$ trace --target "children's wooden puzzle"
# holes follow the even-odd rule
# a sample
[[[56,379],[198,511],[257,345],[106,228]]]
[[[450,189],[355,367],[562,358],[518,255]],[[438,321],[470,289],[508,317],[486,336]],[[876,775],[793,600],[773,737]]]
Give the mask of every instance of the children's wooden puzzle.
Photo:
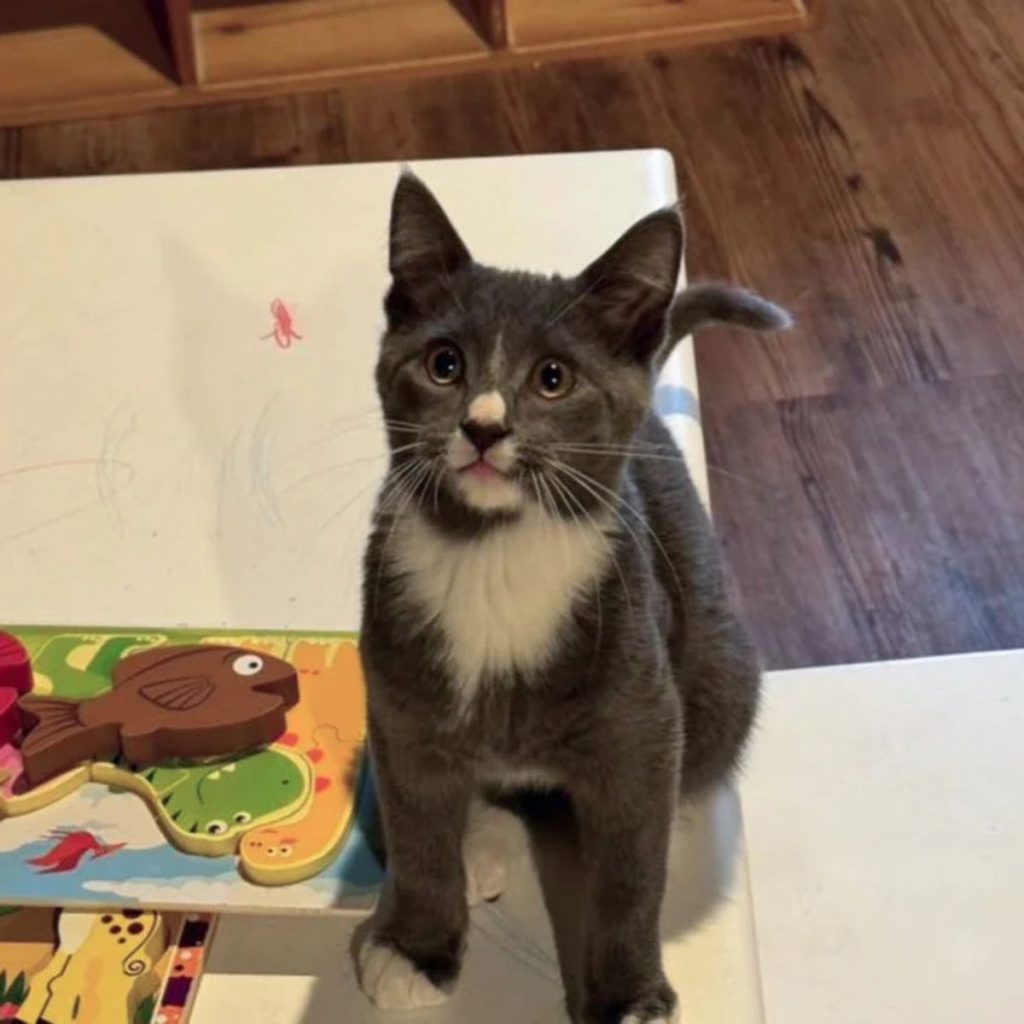
[[[80,1021],[101,1024],[183,1024],[187,1020],[213,932],[214,920],[207,914],[165,913],[130,909],[91,912],[0,906],[0,1021],[33,1024]]]
[[[356,639],[346,634],[152,630],[112,631],[11,626],[0,630],[0,897],[11,905],[195,907],[231,910],[362,906],[381,878],[372,842],[374,800],[365,747],[365,689]]]

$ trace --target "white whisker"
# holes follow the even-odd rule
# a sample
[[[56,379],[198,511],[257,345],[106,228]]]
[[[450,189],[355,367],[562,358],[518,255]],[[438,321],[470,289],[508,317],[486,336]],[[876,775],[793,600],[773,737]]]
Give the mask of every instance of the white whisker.
[[[372,480],[353,495],[329,516],[314,533],[311,540],[318,537],[352,505],[355,501],[363,496],[374,487],[378,485],[378,480]],[[412,462],[401,468],[398,473],[386,478],[380,493],[387,496],[390,488],[396,484],[396,476],[400,480],[403,471],[416,464]]]
[[[433,504],[435,515],[440,515],[439,502],[439,496],[440,486],[443,480],[446,466],[444,459],[438,455],[434,461],[436,465],[433,482]]]
[[[603,278],[598,277],[585,290],[576,295],[569,301],[562,306],[551,319],[547,321],[546,326],[549,327],[553,326],[566,316],[573,308],[581,302],[602,282]]]
[[[374,586],[374,607],[377,607],[381,576],[387,560],[387,552],[394,538],[396,530],[410,504],[416,500],[419,490],[424,483],[429,484],[434,466],[434,460],[424,460],[414,463],[417,469],[409,483],[403,482],[403,486],[406,492],[404,500],[393,512],[389,513],[392,518],[391,526],[380,549],[378,566]]]
[[[594,589],[597,611],[597,634],[594,649],[594,659],[600,654],[603,632],[603,611],[601,595],[603,580],[601,576],[594,576]],[[578,506],[595,531],[602,532],[593,518],[585,507],[554,475],[549,484],[558,490],[565,500],[571,501]],[[613,542],[609,541],[608,551],[620,579],[628,606],[632,609],[632,600],[619,562],[613,548]]]
[[[678,453],[674,455],[642,452],[618,449],[582,448],[569,444],[551,444],[547,447],[553,451],[570,454],[615,457],[629,459],[672,462],[678,463],[682,460]]]
[[[423,465],[421,460],[412,459],[391,473],[384,483],[377,508],[378,515],[386,515],[390,511],[405,492],[405,488]]]
[[[282,488],[278,493],[278,498],[282,497],[318,478],[358,465],[363,465],[377,462],[389,456],[417,449],[423,446],[423,442],[418,441],[403,445],[389,451],[385,450],[373,455],[356,457],[326,466],[308,473]]]
[[[557,478],[558,468],[555,466],[555,474],[551,480],[552,485],[559,489],[566,501],[571,501],[582,513],[595,529],[600,529],[590,512],[579,498],[572,494],[571,490]],[[628,586],[624,572],[613,547],[609,546],[609,554],[618,574],[629,608],[633,608],[632,596]],[[621,516],[616,517],[621,520]]]
[[[628,509],[647,533],[658,549],[667,567],[674,578],[679,595],[683,596],[685,592],[680,579],[670,558],[661,541],[640,512],[615,491],[602,484],[586,474],[564,463],[558,462],[559,466],[577,480],[579,484],[589,490],[593,496],[598,497],[595,491],[591,489],[590,485],[599,489]],[[625,520],[620,516],[624,524]]]

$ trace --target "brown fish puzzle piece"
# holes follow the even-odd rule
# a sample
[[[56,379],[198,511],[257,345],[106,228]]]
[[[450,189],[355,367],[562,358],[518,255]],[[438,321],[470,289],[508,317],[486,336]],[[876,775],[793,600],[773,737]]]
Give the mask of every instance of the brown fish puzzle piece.
[[[26,734],[20,744],[26,777],[33,786],[91,759],[114,760],[118,755],[139,768],[174,758],[190,759],[234,755],[271,742],[286,730],[286,713],[299,699],[298,677],[293,666],[274,656],[233,646],[203,644],[159,647],[127,656],[114,668],[112,689],[101,696],[80,701],[28,696],[18,701]]]

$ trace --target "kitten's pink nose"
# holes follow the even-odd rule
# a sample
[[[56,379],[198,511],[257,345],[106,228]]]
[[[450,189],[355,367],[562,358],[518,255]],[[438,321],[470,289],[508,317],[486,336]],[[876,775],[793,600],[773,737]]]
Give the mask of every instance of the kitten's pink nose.
[[[481,456],[491,447],[508,435],[510,431],[496,422],[483,422],[471,419],[461,423],[461,429],[464,434],[475,447]]]

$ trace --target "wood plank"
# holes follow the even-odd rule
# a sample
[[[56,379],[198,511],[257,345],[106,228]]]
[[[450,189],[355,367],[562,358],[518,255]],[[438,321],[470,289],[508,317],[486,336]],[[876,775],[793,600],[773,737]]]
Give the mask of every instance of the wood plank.
[[[1024,504],[1024,422],[1018,413],[1024,396],[1024,376],[1009,374],[872,391],[704,409],[716,524],[760,650],[768,664],[790,666],[891,658],[1018,646],[1024,635],[1024,551],[1019,510]],[[999,442],[994,444],[993,424],[999,424]]]
[[[685,131],[702,124],[703,148],[685,150],[685,173],[701,178],[706,206],[715,209],[717,234],[728,241],[720,269],[753,279],[793,307],[801,326],[792,335],[762,343],[725,335],[701,350],[701,370],[721,383],[717,401],[735,403],[997,373],[1023,367],[1017,289],[1023,267],[1018,239],[1022,231],[1022,106],[1013,68],[1020,68],[1024,8],[990,3],[990,17],[968,18],[956,0],[922,9],[912,4],[836,6],[823,34],[757,46],[734,72],[770,91],[771,99],[754,110],[731,104],[714,117],[714,98],[729,86],[723,77],[698,94],[674,67],[665,69],[665,87],[681,89],[676,116]],[[752,209],[765,229],[744,238]],[[712,160],[721,167],[721,174],[701,173],[696,163]],[[793,188],[792,200],[780,201],[779,188]],[[799,167],[799,184],[791,184],[793,166]]]
[[[205,85],[212,86],[375,68],[398,68],[412,64],[442,64],[461,58],[486,55],[487,48],[464,17],[446,0],[381,0],[368,4],[363,0],[286,0],[279,2],[199,10],[194,18]]]
[[[689,34],[705,37],[716,32],[727,34],[729,26],[758,26],[770,31],[792,31],[803,27],[809,19],[802,0],[689,0],[685,4],[674,0],[570,0],[556,4],[546,0],[506,0],[510,45],[519,50],[554,49],[569,53],[577,45],[601,41],[645,39],[649,43],[665,45]]]
[[[164,0],[165,11],[174,62],[178,80],[181,84],[195,84],[197,80],[197,69],[192,20],[192,0]]]
[[[473,26],[481,37],[494,49],[504,48],[508,42],[508,34],[506,0],[452,0],[453,4]]]
[[[35,5],[6,5],[0,9],[0,122],[32,117],[59,104],[70,111],[96,103],[105,104],[126,97],[142,98],[149,103],[173,92],[170,61],[143,0],[97,0],[86,8],[66,0],[55,0],[39,11]]]
[[[357,10],[360,0],[275,0],[269,4],[245,0],[192,0],[200,39],[189,54],[187,41],[168,36],[184,87],[150,92],[126,89],[97,93],[63,91],[60,74],[45,77],[51,87],[41,100],[26,106],[0,107],[0,123],[19,125],[72,117],[120,116],[150,110],[318,90],[345,82],[398,76],[417,79],[442,73],[468,73],[527,65],[561,56],[590,57],[648,51],[652,46],[667,47],[691,46],[750,36],[767,35],[802,27],[803,19],[775,18],[758,21],[725,21],[715,18],[705,24],[689,20],[680,31],[641,32],[627,37],[573,38],[557,45],[514,51],[499,48],[506,41],[498,31],[497,12],[502,0],[385,0]],[[441,34],[440,50],[425,42],[430,36],[411,37],[404,29],[409,17],[398,17],[404,31],[393,32],[387,11],[412,11],[412,25],[423,19]],[[300,8],[310,10],[331,29],[312,34],[297,17]],[[195,68],[200,84],[190,84],[192,63],[202,66],[209,50],[213,51],[213,74]],[[29,67],[44,68],[50,53],[44,37]],[[491,11],[489,23],[481,20],[479,11]],[[186,0],[163,0],[180,6]],[[167,61],[166,75],[175,75]],[[730,5],[734,0],[709,0]],[[76,0],[53,0],[64,5]],[[118,0],[100,0],[114,6]]]

